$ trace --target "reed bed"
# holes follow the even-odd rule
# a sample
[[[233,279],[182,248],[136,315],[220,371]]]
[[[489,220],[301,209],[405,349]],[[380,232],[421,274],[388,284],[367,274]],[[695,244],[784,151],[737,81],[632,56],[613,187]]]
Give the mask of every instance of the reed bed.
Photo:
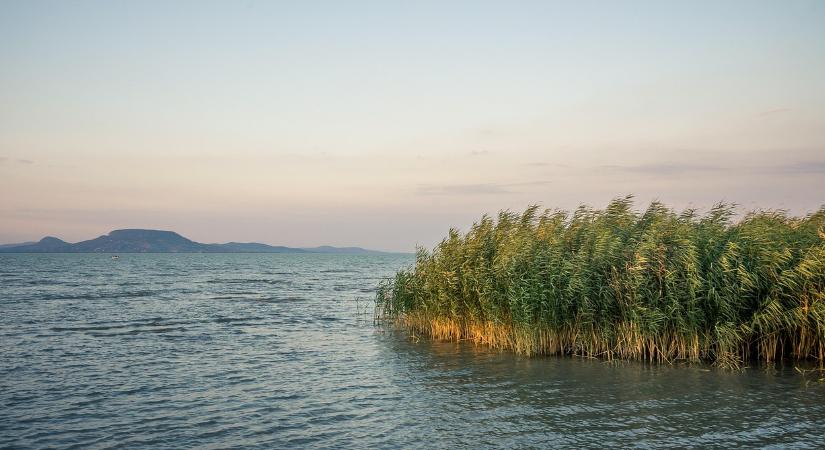
[[[417,333],[441,340],[466,340],[527,355],[575,355],[660,362],[707,361],[722,367],[738,367],[750,361],[770,362],[785,359],[812,359],[825,364],[825,207],[803,218],[790,217],[782,211],[755,211],[734,222],[734,207],[720,203],[703,216],[690,209],[679,213],[656,201],[642,212],[634,212],[632,196],[613,200],[604,210],[582,206],[571,213],[532,206],[520,214],[504,211],[495,219],[485,215],[464,234],[453,228],[445,239],[431,251],[419,248],[415,263],[380,285],[376,300],[378,320],[388,320]]]

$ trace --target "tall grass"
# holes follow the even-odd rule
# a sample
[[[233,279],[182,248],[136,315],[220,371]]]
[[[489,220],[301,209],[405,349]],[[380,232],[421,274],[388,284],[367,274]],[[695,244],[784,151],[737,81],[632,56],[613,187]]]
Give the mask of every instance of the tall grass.
[[[524,213],[501,212],[496,219],[485,215],[464,234],[454,229],[430,252],[419,248],[415,264],[379,286],[377,302],[379,316],[436,339],[468,340],[528,355],[565,354],[657,361],[712,361],[722,367],[737,367],[750,360],[772,361],[785,358],[825,360],[825,207],[803,218],[788,217],[783,211],[756,211],[735,222],[732,206],[719,204],[703,216],[690,209],[679,213],[655,201],[642,214],[633,210],[632,196],[613,200],[603,211],[583,206],[571,213],[529,207]]]

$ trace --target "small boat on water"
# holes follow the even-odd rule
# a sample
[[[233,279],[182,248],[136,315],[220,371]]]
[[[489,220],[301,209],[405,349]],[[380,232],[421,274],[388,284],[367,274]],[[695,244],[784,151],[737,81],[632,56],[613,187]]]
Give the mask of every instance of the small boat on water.
[[[116,260],[120,258],[119,257],[118,255],[112,255],[111,258],[112,260]]]

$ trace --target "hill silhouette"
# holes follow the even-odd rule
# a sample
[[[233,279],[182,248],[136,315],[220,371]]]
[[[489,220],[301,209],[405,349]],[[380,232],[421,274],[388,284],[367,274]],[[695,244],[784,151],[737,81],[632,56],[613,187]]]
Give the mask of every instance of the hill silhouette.
[[[96,238],[75,243],[70,243],[55,237],[48,236],[35,243],[7,244],[0,247],[0,253],[300,253],[373,254],[384,253],[357,247],[346,247],[342,248],[327,246],[308,248],[297,248],[250,242],[250,243],[231,242],[222,244],[207,244],[194,241],[172,231],[144,229],[120,229]]]

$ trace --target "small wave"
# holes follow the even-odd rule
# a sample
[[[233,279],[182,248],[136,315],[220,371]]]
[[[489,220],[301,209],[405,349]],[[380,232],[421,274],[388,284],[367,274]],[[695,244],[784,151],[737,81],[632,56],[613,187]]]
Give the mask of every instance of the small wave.
[[[282,297],[269,297],[269,300],[276,301],[284,301],[288,302],[297,301],[306,301],[307,299],[306,297],[294,296],[284,296]]]
[[[265,297],[255,297],[233,296],[218,296],[211,299],[220,300],[230,300],[246,302],[261,303],[271,303],[294,302],[300,302],[308,300],[304,297],[288,296],[283,297],[279,296]]]
[[[251,291],[230,291],[226,292],[220,292],[221,296],[221,297],[238,298],[238,296],[248,296],[252,295],[252,296],[261,294],[259,292]],[[226,298],[221,298],[224,299],[228,299]]]
[[[187,329],[183,327],[165,327],[163,328],[147,328],[133,329],[128,331],[113,333],[89,333],[91,336],[100,337],[123,336],[128,335],[133,335],[145,333],[156,333],[160,334],[178,331],[183,332]]]
[[[255,284],[260,283],[274,285],[291,283],[289,280],[277,279],[264,279],[254,278],[252,279],[211,279],[204,282],[210,284]]]
[[[245,317],[241,318],[227,317],[219,317],[215,319],[214,320],[215,323],[224,323],[241,322],[245,321],[254,320],[258,318],[253,318]]]
[[[180,320],[156,319],[118,323],[86,324],[86,325],[62,327],[53,327],[49,330],[56,332],[102,332],[112,330],[129,330],[132,332],[150,331],[184,325],[194,325],[211,323],[224,324],[253,325],[260,325],[255,321],[261,321],[260,317],[219,317],[215,318]],[[112,335],[115,333],[89,333],[93,335],[100,334]]]
[[[67,331],[72,332],[95,331],[99,331],[114,330],[132,328],[153,327],[179,325],[184,325],[196,323],[198,321],[186,320],[171,320],[156,319],[148,321],[138,321],[110,324],[89,324],[80,326],[60,327],[52,327],[50,331],[63,332]]]
[[[113,292],[100,292],[93,294],[88,293],[84,294],[39,294],[39,299],[44,301],[57,300],[91,300],[110,299],[133,298],[149,297],[150,296],[162,294],[166,292],[162,290],[141,290],[137,291]]]

